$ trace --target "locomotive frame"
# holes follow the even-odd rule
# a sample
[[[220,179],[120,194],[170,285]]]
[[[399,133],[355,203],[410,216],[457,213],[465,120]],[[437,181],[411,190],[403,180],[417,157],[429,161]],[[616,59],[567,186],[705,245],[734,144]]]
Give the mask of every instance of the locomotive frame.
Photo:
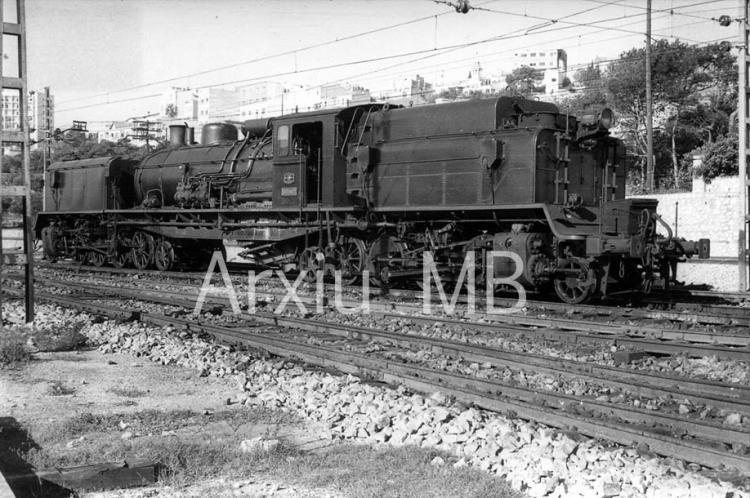
[[[185,144],[186,128],[172,127],[172,148],[152,154],[139,163],[115,157],[52,164],[44,183],[49,210],[38,214],[35,229],[48,258],[72,257],[94,263],[168,270],[179,262],[203,261],[207,253],[220,248],[229,259],[261,267],[315,273],[341,270],[347,281],[353,282],[367,269],[380,286],[422,276],[422,253],[430,250],[445,281],[456,278],[468,251],[476,252],[478,284],[484,285],[488,251],[499,249],[516,253],[524,265],[519,281],[529,288],[554,291],[564,302],[577,303],[610,293],[612,285],[649,292],[657,278],[667,287],[674,278],[677,263],[694,254],[708,258],[711,246],[707,238],[696,242],[673,238],[670,229],[656,214],[657,200],[624,198],[623,143],[609,134],[611,112],[579,119],[561,113],[553,104],[507,97],[410,108],[375,104],[286,115],[268,120],[249,120],[243,126],[244,139],[238,141],[236,128],[226,124],[207,124],[202,145]],[[503,259],[492,264],[497,277],[512,275],[515,265]],[[657,225],[665,227],[666,237],[657,235]]]

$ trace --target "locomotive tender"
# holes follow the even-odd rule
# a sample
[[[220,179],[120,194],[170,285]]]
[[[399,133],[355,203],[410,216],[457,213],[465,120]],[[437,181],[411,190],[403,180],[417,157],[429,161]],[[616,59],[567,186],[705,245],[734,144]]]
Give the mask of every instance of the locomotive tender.
[[[674,277],[677,262],[693,255],[709,257],[709,240],[694,242],[673,238],[670,229],[656,214],[657,200],[625,198],[624,144],[607,132],[613,118],[610,110],[580,119],[560,113],[556,105],[514,97],[502,97],[409,108],[377,103],[246,121],[239,141],[236,126],[225,123],[205,125],[201,145],[188,143],[192,128],[170,126],[170,147],[135,163],[119,156],[53,163],[45,180],[46,211],[38,214],[35,229],[48,258],[72,257],[93,263],[168,270],[181,260],[200,259],[220,247],[230,259],[262,267],[308,272],[336,269],[352,282],[366,269],[383,286],[401,279],[421,278],[423,251],[431,251],[444,282],[456,278],[468,252],[474,251],[478,284],[483,285],[488,251],[499,250],[515,252],[524,264],[519,281],[526,287],[554,291],[564,302],[579,303],[619,288],[649,291],[656,278],[664,279],[665,288]],[[514,274],[514,260],[497,258],[492,266],[498,278]],[[667,237],[657,235],[657,224],[665,226]]]

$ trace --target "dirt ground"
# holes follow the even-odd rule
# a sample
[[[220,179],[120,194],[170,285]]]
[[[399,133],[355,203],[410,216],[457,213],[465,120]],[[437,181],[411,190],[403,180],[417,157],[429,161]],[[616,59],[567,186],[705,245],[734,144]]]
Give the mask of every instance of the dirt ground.
[[[90,450],[90,459],[96,459],[102,448],[124,444],[153,444],[156,440],[190,436],[196,440],[225,439],[239,446],[240,441],[260,436],[276,438],[300,450],[314,450],[326,447],[331,442],[317,439],[315,429],[289,417],[259,419],[248,414],[246,424],[243,417],[251,410],[241,405],[228,405],[226,401],[236,395],[236,389],[230,380],[199,376],[197,371],[172,366],[166,367],[133,357],[90,350],[76,352],[36,353],[32,361],[15,369],[0,370],[0,420],[3,427],[22,427],[25,437],[24,445],[41,447],[40,455],[54,456],[57,461],[64,461],[69,454],[76,453],[76,458]],[[294,488],[269,479],[247,476],[238,480],[215,480],[188,487],[160,484],[155,487],[90,494],[96,496],[335,496],[332,492]],[[72,420],[78,420],[85,414],[118,417],[122,425],[108,431],[93,430],[79,438],[66,438]],[[198,416],[173,427],[161,421],[164,430],[159,431],[145,423],[139,423],[139,414],[154,412],[194,413]],[[25,470],[19,467],[15,471],[21,473]]]

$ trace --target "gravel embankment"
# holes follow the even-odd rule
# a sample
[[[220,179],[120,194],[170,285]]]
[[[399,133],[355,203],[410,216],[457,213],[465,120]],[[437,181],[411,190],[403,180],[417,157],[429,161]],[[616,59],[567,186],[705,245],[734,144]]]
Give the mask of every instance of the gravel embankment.
[[[534,496],[555,496],[750,497],[750,492],[727,482],[718,482],[703,475],[700,466],[642,454],[635,449],[613,446],[582,437],[572,432],[565,433],[537,424],[455,403],[440,392],[425,396],[405,390],[371,386],[354,377],[304,370],[301,366],[282,360],[265,360],[170,328],[154,329],[138,323],[118,324],[111,322],[94,323],[82,314],[87,323],[82,332],[103,351],[131,354],[167,365],[174,364],[196,369],[203,375],[234,378],[238,386],[238,394],[232,402],[273,407],[326,423],[330,438],[356,442],[398,445],[416,445],[444,450],[461,457],[455,465],[472,465],[507,478],[513,487]],[[36,322],[42,326],[52,326],[73,312],[40,305]],[[20,308],[8,306],[4,317],[21,316]]]

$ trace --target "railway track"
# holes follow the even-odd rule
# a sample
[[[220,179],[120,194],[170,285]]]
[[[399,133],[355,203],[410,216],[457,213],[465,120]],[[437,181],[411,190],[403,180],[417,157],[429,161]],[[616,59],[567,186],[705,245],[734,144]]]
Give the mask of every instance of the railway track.
[[[746,474],[750,471],[750,457],[745,446],[736,442],[748,440],[746,429],[727,427],[718,423],[571,396],[525,388],[500,380],[438,370],[359,352],[349,343],[353,340],[429,351],[465,361],[481,362],[494,368],[532,369],[557,376],[583,379],[619,389],[626,388],[640,394],[685,399],[695,406],[711,405],[750,415],[750,390],[744,387],[704,381],[687,381],[668,376],[661,376],[520,353],[511,353],[468,344],[294,317],[282,317],[269,314],[245,315],[236,323],[221,325],[195,319],[187,319],[134,311],[92,302],[104,297],[92,287],[88,299],[40,293],[40,298],[100,315],[121,319],[137,318],[146,323],[158,326],[168,325],[209,334],[222,341],[265,350],[273,354],[293,358],[386,382],[403,384],[419,391],[441,391],[464,401],[491,410],[514,413],[520,417],[563,429],[572,428],[591,437],[604,438],[623,444],[647,445],[654,453],[676,457],[714,468],[722,467],[735,469]],[[317,342],[311,345],[310,337],[315,337]]]
[[[540,317],[520,315],[499,315],[475,314],[462,319],[421,315],[422,307],[406,303],[382,302],[372,302],[371,309],[380,316],[389,319],[405,319],[417,324],[433,324],[437,322],[449,326],[509,336],[520,335],[577,344],[588,343],[610,345],[650,354],[682,354],[694,357],[711,357],[750,361],[750,332],[714,332],[702,330],[669,329],[588,321],[556,317]],[[197,299],[198,291],[190,286],[179,290],[151,290],[142,287],[96,284],[95,287],[100,294],[138,300],[147,300],[163,304],[176,304],[192,310]],[[50,286],[84,292],[92,288],[92,284],[65,281],[37,276],[37,281],[46,287]],[[256,297],[278,303],[284,295],[262,292]],[[216,306],[224,306],[229,302],[225,299],[208,297],[207,303]],[[314,308],[317,304],[316,297],[300,296],[300,301]],[[360,304],[354,301],[343,300],[344,306],[354,308]]]
[[[719,300],[722,295],[728,296],[723,304],[704,302],[682,302],[652,296],[645,298],[640,306],[631,306],[627,299],[610,300],[608,305],[581,304],[573,306],[558,302],[528,299],[525,307],[537,313],[550,313],[568,316],[577,316],[591,320],[601,319],[616,320],[642,320],[657,321],[664,326],[671,325],[678,328],[687,326],[702,325],[721,327],[750,327],[750,307],[725,304],[733,297],[742,293],[713,293],[706,291],[695,291],[712,297],[711,301]],[[84,272],[95,274],[106,274],[152,278],[162,281],[170,279],[180,281],[202,282],[205,277],[205,272],[189,272],[148,270],[144,271],[126,268],[88,266],[71,263],[44,263],[40,268],[73,272],[77,274]],[[406,289],[390,289],[388,294],[390,298],[422,302],[422,292]],[[495,305],[502,307],[512,307],[516,302],[515,298],[495,297]],[[244,272],[236,274],[238,283],[245,283],[248,275]],[[381,291],[375,288],[370,290],[372,296],[381,296]],[[477,304],[482,307],[486,304],[484,299],[477,297]],[[458,304],[466,304],[466,299],[463,295],[458,298]],[[360,287],[348,285],[347,290],[360,291]],[[747,297],[750,303],[750,293]]]

